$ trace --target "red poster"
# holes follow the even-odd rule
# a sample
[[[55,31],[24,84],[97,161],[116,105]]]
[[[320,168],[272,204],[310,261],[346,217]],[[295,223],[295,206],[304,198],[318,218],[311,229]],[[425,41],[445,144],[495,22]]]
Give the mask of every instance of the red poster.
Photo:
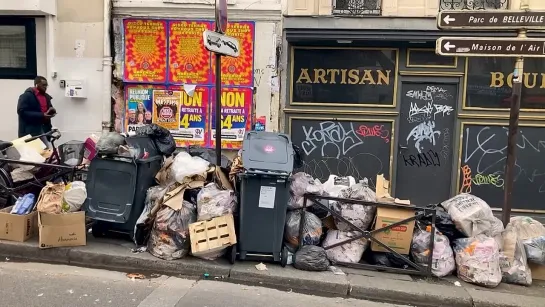
[[[191,145],[196,145],[202,147],[208,146],[209,134],[209,102],[210,88],[202,86],[197,86],[192,94],[192,96],[186,92],[182,86],[173,86],[168,88],[169,90],[181,92],[181,97],[179,123],[179,127],[178,131],[174,132],[173,136],[176,142],[177,147],[187,147]]]
[[[154,83],[164,83],[166,80],[166,69],[167,65],[166,60],[167,43],[166,38],[167,22],[162,20],[151,20],[153,19],[143,20],[129,19],[124,21],[125,47],[124,74],[124,81],[131,82]]]
[[[169,82],[176,84],[207,84],[211,82],[210,52],[204,47],[203,36],[203,31],[212,29],[212,22],[206,21],[170,21],[169,26]]]
[[[234,37],[239,40],[240,48],[240,56],[236,58],[226,56],[222,57],[222,82],[224,85],[239,86],[247,86],[252,87],[254,86],[253,73],[254,49],[255,31],[255,22],[229,22],[226,35]],[[212,61],[212,72],[214,76],[215,61]]]
[[[251,123],[253,99],[253,90],[250,88],[222,88],[221,103],[221,124],[222,148],[231,149],[238,149],[242,148],[242,144],[246,132],[251,130]],[[215,123],[216,119],[215,106],[215,87],[211,92],[211,114],[210,129],[211,133],[210,140],[210,146],[215,147]]]

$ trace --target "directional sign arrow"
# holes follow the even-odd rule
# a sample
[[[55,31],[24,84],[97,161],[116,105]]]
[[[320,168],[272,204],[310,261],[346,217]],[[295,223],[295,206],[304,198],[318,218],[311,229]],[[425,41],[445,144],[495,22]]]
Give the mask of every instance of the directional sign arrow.
[[[457,20],[455,18],[451,18],[450,15],[446,15],[443,20],[444,20],[444,21],[447,25],[451,23],[449,22],[453,22]]]
[[[436,53],[445,56],[466,56],[489,57],[536,57],[545,58],[545,38],[496,38],[492,37],[488,38],[476,37],[441,37],[436,42]]]
[[[448,51],[450,51],[451,48],[455,48],[456,46],[449,43],[451,42],[447,41],[444,45],[444,48]]]
[[[491,30],[510,29],[514,30],[518,29],[545,30],[545,11],[538,11],[486,10],[459,10],[457,11],[440,11],[437,17],[437,25],[439,29],[450,30],[459,29],[479,31],[485,29]]]

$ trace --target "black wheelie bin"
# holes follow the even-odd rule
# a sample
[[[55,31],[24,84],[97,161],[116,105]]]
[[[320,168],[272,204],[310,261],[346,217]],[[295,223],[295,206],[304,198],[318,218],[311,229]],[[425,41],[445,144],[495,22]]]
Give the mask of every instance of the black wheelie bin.
[[[96,238],[111,232],[133,235],[135,225],[144,208],[147,190],[155,184],[155,177],[162,165],[163,156],[159,154],[152,140],[145,136],[126,137],[126,142],[133,148],[141,153],[145,151],[149,156],[139,159],[118,156],[96,157],[92,160],[88,173],[86,185],[88,196],[84,205],[87,216],[93,219],[92,233]]]
[[[238,251],[239,260],[245,260],[248,256],[253,258],[272,257],[275,262],[280,262],[285,267],[288,256],[287,251],[283,244],[283,238],[288,200],[289,200],[289,178],[293,170],[294,151],[289,135],[260,131],[252,131],[247,133],[243,142],[242,160],[245,172],[240,175],[241,183],[239,197],[240,208],[239,213],[239,227],[237,244],[232,251],[232,262]]]

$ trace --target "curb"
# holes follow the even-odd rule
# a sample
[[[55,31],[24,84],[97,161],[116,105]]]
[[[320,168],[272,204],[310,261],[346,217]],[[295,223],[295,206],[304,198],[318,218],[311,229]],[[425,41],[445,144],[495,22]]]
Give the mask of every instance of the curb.
[[[526,307],[541,306],[543,298],[515,295],[517,298],[505,293],[467,289],[460,287],[441,285],[415,281],[407,281],[358,275],[335,275],[330,272],[309,272],[297,270],[292,267],[281,268],[280,266],[268,265],[267,271],[257,271],[253,262],[238,262],[232,266],[224,259],[213,261],[207,261],[191,257],[173,261],[168,261],[157,258],[148,253],[135,254],[131,252],[129,247],[118,244],[95,242],[87,246],[72,248],[38,249],[37,244],[0,241],[0,256],[21,260],[79,266],[112,270],[130,273],[159,273],[165,275],[215,280],[252,286],[258,286],[328,297],[344,297],[396,304],[424,307],[449,306],[458,307]],[[496,300],[491,301],[495,296]]]

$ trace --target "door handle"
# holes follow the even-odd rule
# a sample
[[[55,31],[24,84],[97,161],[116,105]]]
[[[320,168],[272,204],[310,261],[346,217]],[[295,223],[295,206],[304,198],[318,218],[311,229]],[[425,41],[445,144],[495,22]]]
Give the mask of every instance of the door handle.
[[[400,144],[398,146],[399,150],[404,150],[408,149],[408,147]]]

